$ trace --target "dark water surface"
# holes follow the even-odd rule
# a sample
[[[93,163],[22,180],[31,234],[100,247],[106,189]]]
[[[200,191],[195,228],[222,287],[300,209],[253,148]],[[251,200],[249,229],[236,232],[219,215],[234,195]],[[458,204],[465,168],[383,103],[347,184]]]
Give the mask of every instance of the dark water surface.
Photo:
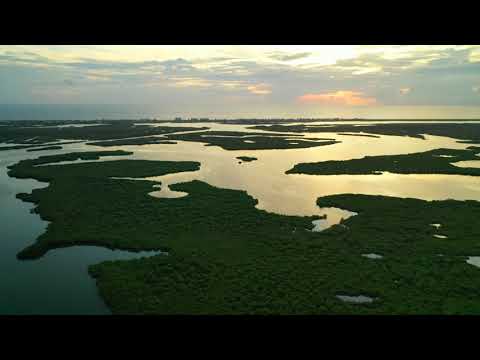
[[[35,205],[17,200],[15,194],[22,192],[30,192],[34,188],[46,187],[48,184],[28,179],[16,179],[8,177],[6,167],[26,157],[36,157],[31,154],[26,155],[24,151],[9,151],[0,153],[0,315],[15,314],[109,314],[110,312],[98,295],[95,282],[87,273],[87,266],[107,260],[136,258],[153,254],[148,252],[134,253],[91,246],[78,246],[50,251],[40,259],[31,261],[18,261],[15,254],[35,241],[46,229],[48,222],[42,221],[38,215],[29,212]]]

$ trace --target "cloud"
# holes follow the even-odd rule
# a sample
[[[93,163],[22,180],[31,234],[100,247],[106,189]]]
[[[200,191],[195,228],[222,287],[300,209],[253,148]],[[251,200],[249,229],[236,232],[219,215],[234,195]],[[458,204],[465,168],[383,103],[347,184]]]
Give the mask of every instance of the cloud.
[[[298,99],[301,103],[318,103],[334,105],[361,106],[366,106],[373,105],[377,103],[376,99],[372,97],[366,97],[362,92],[354,91],[336,91],[336,92],[313,94],[311,93],[300,96]]]
[[[245,105],[257,102],[266,109],[288,108],[293,112],[300,110],[311,111],[314,107],[300,107],[301,103],[341,104],[347,112],[378,111],[378,106],[371,110],[366,105],[378,104],[384,106],[479,106],[480,46],[367,46],[363,47],[323,46],[227,46],[220,47],[184,46],[175,50],[167,46],[159,47],[125,46],[121,47],[49,46],[0,46],[0,90],[4,102],[31,102],[44,101],[43,93],[49,91],[58,94],[77,94],[68,98],[69,102],[87,103],[148,102],[176,107],[188,101],[194,111],[205,104],[223,104],[228,111],[245,111]],[[33,97],[31,89],[40,89]]]
[[[213,85],[213,83],[201,78],[195,78],[181,77],[179,78],[171,78],[168,80],[172,81],[167,85],[174,87],[182,88],[185,87],[209,87]]]
[[[271,86],[267,84],[255,84],[257,85],[252,85],[247,87],[247,89],[250,93],[258,95],[266,95],[271,93]]]
[[[472,62],[480,62],[480,49],[476,48],[471,51],[469,55],[469,61]]]
[[[462,47],[452,48],[448,46],[441,48],[434,46],[421,47],[412,49],[412,46],[403,46],[394,51],[395,47],[383,49],[383,52],[376,52],[370,51],[348,59],[339,60],[334,64],[329,66],[330,70],[347,71],[355,75],[360,75],[370,73],[397,74],[406,73],[417,70],[429,72],[478,72],[478,65],[472,64],[472,54],[480,49],[468,47]]]
[[[274,52],[269,55],[269,58],[276,60],[283,61],[291,61],[300,59],[308,57],[311,55],[311,52],[305,52],[290,54],[282,52]]]

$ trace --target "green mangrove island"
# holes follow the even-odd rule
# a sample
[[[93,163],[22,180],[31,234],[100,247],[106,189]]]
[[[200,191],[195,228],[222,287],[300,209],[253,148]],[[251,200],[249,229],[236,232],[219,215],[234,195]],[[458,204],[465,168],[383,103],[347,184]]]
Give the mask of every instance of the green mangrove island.
[[[54,248],[76,245],[92,245],[131,250],[162,250],[169,253],[132,260],[109,261],[90,266],[89,272],[96,280],[100,294],[114,314],[479,314],[480,270],[466,262],[468,256],[480,255],[480,229],[475,225],[480,213],[480,203],[475,201],[435,201],[349,194],[320,197],[317,201],[318,207],[335,207],[359,213],[321,232],[311,231],[318,216],[287,216],[270,213],[256,208],[257,201],[243,191],[216,188],[198,180],[170,185],[171,190],[186,192],[189,196],[178,198],[155,198],[148,195],[155,183],[150,181],[126,180],[117,177],[139,178],[200,169],[197,162],[118,160],[54,165],[59,162],[100,159],[105,156],[129,155],[124,151],[100,151],[48,156],[22,161],[10,167],[10,176],[50,182],[48,187],[34,190],[31,194],[18,194],[19,199],[37,204],[36,211],[50,224],[36,242],[19,253],[19,259],[35,259]],[[358,298],[374,299],[365,303],[348,302]],[[380,259],[363,256],[372,253],[382,255]],[[439,229],[433,223],[442,224]]]
[[[340,133],[364,133],[380,135],[407,136],[424,139],[424,134],[450,137],[458,139],[462,142],[469,143],[480,143],[480,123],[452,123],[440,122],[434,123],[430,122],[420,123],[410,123],[406,122],[400,123],[385,123],[379,120],[378,123],[370,124],[338,124],[318,125],[310,124],[288,125],[258,125],[250,127],[252,129],[279,132],[295,132],[302,133],[306,132],[313,133],[331,132]]]
[[[176,144],[176,142],[165,140],[164,138],[153,136],[148,137],[132,138],[114,140],[101,141],[95,142],[90,142],[86,144],[89,145],[105,147],[117,146],[134,145],[139,145],[162,144]]]
[[[242,156],[237,157],[235,158],[238,159],[244,162],[250,162],[258,160],[256,157]]]
[[[115,121],[103,121],[91,122],[90,126],[56,126],[47,122],[26,122],[22,121],[6,122],[0,133],[0,142],[11,143],[22,145],[43,144],[61,140],[81,140],[97,141],[114,140],[130,138],[138,138],[143,137],[146,144],[151,143],[153,135],[162,135],[177,132],[203,130],[209,129],[206,127],[186,127],[138,125],[138,121],[128,120],[117,120]],[[140,144],[143,142],[137,139],[134,144]],[[62,125],[69,124],[62,121]],[[105,146],[102,142],[100,146]]]
[[[297,164],[285,173],[290,174],[331,175],[351,174],[352,175],[363,175],[368,174],[379,175],[383,172],[387,172],[405,174],[448,174],[480,176],[480,168],[465,168],[452,165],[453,162],[472,160],[480,160],[477,154],[480,153],[480,147],[471,146],[464,150],[450,149],[437,149],[425,152],[400,155],[372,156],[367,156],[360,159],[354,159],[342,161],[325,161],[313,163],[303,163]]]
[[[453,137],[451,143],[480,141],[480,123],[378,124],[274,124],[270,121],[248,120],[244,122],[259,131],[237,131],[238,127],[220,127],[221,131],[202,126],[164,126],[161,121],[115,121],[99,120],[86,124],[71,122],[5,122],[0,130],[0,151],[18,151],[3,165],[11,178],[44,181],[45,187],[13,192],[18,199],[34,204],[33,212],[48,223],[44,232],[14,252],[20,261],[37,260],[55,249],[77,246],[92,246],[136,252],[153,251],[142,258],[89,262],[88,274],[95,282],[100,296],[113,314],[447,314],[480,314],[480,269],[475,259],[480,256],[479,201],[440,200],[428,201],[420,199],[354,194],[354,188],[342,194],[323,196],[322,187],[336,186],[317,177],[290,176],[285,174],[335,175],[375,175],[387,172],[402,174],[436,174],[480,176],[480,168],[454,166],[457,162],[479,160],[480,147],[456,144],[460,149],[439,148],[407,154],[368,156],[356,159],[315,162],[317,152],[294,151],[340,143],[334,138],[311,138],[314,132],[363,137],[362,142],[380,144],[386,135],[424,138],[425,134]],[[248,151],[291,149],[278,174],[282,182],[277,183],[268,176],[268,195],[294,202],[302,191],[317,191],[308,205],[319,211],[293,212],[310,216],[286,215],[281,211],[270,212],[260,209],[265,205],[250,195],[259,193],[217,187],[210,184],[224,184],[221,169],[230,166],[234,179],[250,178],[263,162],[243,167],[234,163],[257,161]],[[191,151],[184,141],[218,147],[211,161]],[[336,220],[323,230],[317,228],[318,221],[329,221],[325,210],[351,211],[353,216]],[[187,194],[181,197],[157,197],[152,194],[157,187]],[[82,151],[89,148],[130,146],[124,150]],[[62,150],[63,154],[37,156],[29,152]],[[306,187],[288,185],[291,179],[301,179]],[[234,188],[251,190],[245,183],[238,182]],[[153,158],[150,145],[169,145],[157,148]],[[270,150],[265,159],[278,159]],[[180,146],[179,156],[170,151]],[[265,171],[276,171],[271,164]],[[449,144],[444,138],[438,144]],[[283,193],[295,195],[283,198]]]
[[[30,152],[36,152],[40,151],[55,150],[61,150],[62,148],[62,146],[56,145],[54,146],[50,146],[38,148],[30,148],[25,151]]]
[[[334,139],[327,138],[325,139],[293,139],[291,134],[251,132],[225,131],[207,131],[181,134],[169,134],[164,137],[173,140],[178,140],[199,142],[206,143],[207,146],[218,146],[226,150],[257,150],[280,149],[308,148],[335,144],[339,142]]]

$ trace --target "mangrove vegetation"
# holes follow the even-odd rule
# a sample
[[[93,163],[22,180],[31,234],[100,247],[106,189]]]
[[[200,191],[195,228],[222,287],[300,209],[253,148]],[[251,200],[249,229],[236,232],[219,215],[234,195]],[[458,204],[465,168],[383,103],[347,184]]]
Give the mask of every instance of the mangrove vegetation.
[[[470,160],[480,160],[477,155],[480,151],[480,147],[475,147],[471,146],[464,150],[452,149],[437,149],[425,152],[400,155],[368,156],[359,159],[355,159],[339,161],[325,161],[313,163],[303,163],[297,164],[285,173],[290,174],[331,175],[351,174],[356,175],[368,174],[379,175],[383,172],[387,172],[405,174],[448,174],[480,176],[480,168],[468,168],[451,165],[455,162]]]
[[[170,185],[171,190],[186,192],[188,196],[177,198],[155,198],[147,195],[156,182],[118,179],[112,177],[144,177],[198,169],[201,164],[194,162],[123,160],[54,165],[58,162],[126,155],[123,151],[64,154],[22,161],[10,167],[10,176],[33,178],[50,183],[48,187],[34,190],[31,194],[20,194],[19,198],[37,204],[36,212],[50,222],[46,231],[34,244],[18,253],[21,259],[38,258],[51,248],[94,244],[114,249],[163,250],[169,254],[132,260],[110,261],[91,266],[88,271],[96,280],[100,294],[114,314],[480,314],[480,270],[466,262],[469,256],[480,256],[480,230],[476,224],[480,211],[480,203],[475,201],[429,201],[378,196],[344,194],[322,197],[317,200],[318,206],[346,209],[359,213],[321,232],[310,231],[315,217],[287,216],[256,209],[257,201],[243,191],[216,188],[198,180]],[[341,297],[355,297],[360,295],[376,299],[371,302],[344,302]],[[447,239],[434,238],[438,230],[431,223],[438,223]],[[384,256],[380,262],[361,255],[375,253]]]

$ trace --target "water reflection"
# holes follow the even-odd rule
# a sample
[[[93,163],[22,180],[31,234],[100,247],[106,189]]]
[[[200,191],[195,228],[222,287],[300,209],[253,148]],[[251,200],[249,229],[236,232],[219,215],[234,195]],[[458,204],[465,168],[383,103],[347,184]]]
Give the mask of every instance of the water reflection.
[[[368,253],[370,254],[362,254],[362,256],[370,259],[381,259],[384,257],[381,255],[373,253]]]
[[[332,145],[301,149],[238,151],[228,151],[216,146],[205,146],[201,143],[180,141],[175,145],[160,144],[111,147],[107,150],[133,150],[133,155],[102,158],[101,161],[133,159],[180,161],[197,161],[202,164],[198,171],[164,175],[146,179],[161,182],[160,190],[154,189],[149,195],[160,197],[181,197],[189,194],[172,191],[168,185],[194,180],[200,180],[221,188],[244,190],[258,201],[257,208],[276,213],[292,215],[327,215],[327,219],[319,219],[313,226],[326,228],[351,212],[339,209],[322,209],[317,206],[316,201],[319,196],[346,193],[353,193],[417,198],[429,200],[455,199],[462,200],[471,199],[480,200],[480,178],[472,176],[450,175],[413,175],[385,173],[381,175],[345,175],[333,176],[285,175],[286,171],[298,163],[331,160],[345,160],[367,156],[403,154],[426,151],[439,148],[463,149],[471,145],[458,143],[453,139],[428,135],[425,140],[408,137],[384,136],[377,138],[342,135],[331,133],[313,134],[303,133],[310,138],[334,138],[342,142]],[[45,229],[47,223],[28,211],[33,207],[15,198],[15,193],[29,192],[34,188],[48,185],[34,180],[7,178],[6,166],[26,158],[35,158],[39,155],[25,150],[15,150],[2,153],[0,163],[0,227],[2,231],[0,258],[0,313],[109,313],[98,296],[94,281],[86,273],[87,265],[109,259],[138,257],[145,255],[91,247],[77,247],[53,250],[39,260],[28,262],[19,262],[15,257],[17,252],[34,241]],[[59,154],[80,151],[105,151],[105,148],[78,143],[65,145],[62,150],[45,151],[42,155]],[[207,124],[215,130],[260,131],[247,129],[242,125]],[[252,156],[259,159],[246,166],[238,166],[237,156]],[[374,301],[360,297],[338,297],[344,301]],[[187,123],[183,126],[193,126]]]
[[[338,295],[336,297],[341,300],[345,302],[352,303],[358,303],[356,304],[365,303],[372,303],[375,299],[371,297],[363,295],[354,296]]]
[[[38,215],[30,212],[34,205],[17,199],[16,194],[23,192],[29,193],[34,189],[45,187],[49,184],[30,179],[18,179],[7,177],[7,166],[26,158],[34,158],[38,156],[22,150],[2,153],[0,160],[0,227],[1,231],[0,254],[0,314],[109,314],[110,312],[99,296],[94,280],[88,274],[87,269],[89,265],[108,260],[129,259],[155,255],[161,252],[133,252],[114,250],[91,246],[78,246],[52,250],[39,259],[32,261],[18,261],[16,255],[19,251],[35,242],[38,236],[46,231],[48,222],[42,221]],[[70,150],[52,151],[52,153],[71,152],[75,145],[72,144]]]
[[[150,181],[162,183],[157,185],[153,185],[153,188],[157,188],[161,190],[150,192],[148,195],[158,198],[178,198],[183,197],[188,195],[188,193],[179,191],[174,191],[169,188],[169,185],[191,181],[196,179],[199,171],[192,171],[190,172],[185,172],[175,173],[158,176],[141,178],[123,177],[112,177],[112,179],[126,180],[145,181]]]
[[[160,190],[159,191],[155,191],[148,193],[148,195],[159,198],[179,198],[183,197],[188,196],[188,193],[179,191],[174,191],[170,189],[168,185],[155,185],[152,187],[156,188],[160,188]]]
[[[353,216],[357,215],[357,213],[337,208],[332,207],[319,208],[319,211],[325,218],[320,219],[312,221],[314,228],[310,231],[318,232],[322,231],[336,224],[340,224],[342,221],[347,219]]]
[[[470,160],[466,161],[462,161],[451,163],[453,165],[458,167],[467,168],[480,168],[480,160]]]
[[[194,171],[192,172],[185,172],[165,175],[157,177],[152,177],[144,178],[147,180],[161,182],[161,186],[160,184],[153,187],[160,187],[160,190],[149,193],[149,195],[159,198],[176,198],[183,197],[188,195],[188,193],[179,191],[174,191],[170,189],[169,185],[178,183],[191,181],[195,179],[198,175],[198,171]]]
[[[384,173],[380,176],[376,175],[356,175],[316,176],[297,174],[286,175],[284,172],[300,162],[310,162],[330,160],[344,160],[366,156],[407,153],[425,151],[443,147],[448,148],[463,149],[470,145],[458,143],[453,139],[428,135],[426,140],[406,137],[381,136],[380,138],[341,136],[328,133],[321,136],[341,138],[342,142],[334,145],[303,149],[266,150],[228,151],[216,146],[205,146],[201,143],[180,141],[175,145],[159,144],[136,146],[124,146],[112,147],[107,150],[123,149],[135,152],[130,156],[120,156],[101,159],[105,161],[127,159],[169,160],[178,161],[198,161],[202,164],[200,170],[192,173],[171,174],[157,179],[165,184],[158,191],[152,192],[152,196],[175,197],[185,194],[175,194],[168,188],[170,184],[198,179],[217,187],[244,190],[259,201],[257,208],[276,213],[292,215],[322,215],[315,201],[320,196],[345,193],[360,193],[364,194],[419,198],[429,200],[458,199],[480,199],[480,179],[471,176],[451,175],[414,175]],[[105,150],[105,148],[82,144],[64,145],[64,152]],[[239,167],[236,157],[244,155],[258,157],[257,161],[250,163],[248,167]],[[224,125],[230,129],[233,125]]]
[[[470,256],[466,261],[467,263],[477,267],[480,267],[480,256]]]
[[[454,139],[435,136],[426,136],[426,140],[408,137],[383,136],[379,138],[340,136],[333,133],[326,133],[321,136],[336,138],[343,142],[333,145],[302,149],[228,151],[216,146],[206,146],[202,143],[178,141],[176,145],[157,144],[138,146],[122,146],[109,148],[109,150],[124,149],[135,153],[124,158],[137,159],[178,161],[198,161],[202,164],[200,170],[192,173],[179,173],[157,178],[167,185],[154,195],[159,196],[168,195],[168,185],[197,179],[221,188],[244,190],[259,201],[257,208],[276,213],[292,215],[321,215],[315,200],[321,196],[345,193],[351,193],[419,198],[427,200],[466,199],[480,199],[480,179],[472,176],[452,175],[409,174],[355,175],[317,176],[298,174],[285,175],[286,171],[298,163],[331,160],[345,160],[367,156],[403,154],[426,151],[439,148],[464,149],[471,145],[458,143]],[[259,159],[248,166],[238,166],[236,156],[253,156]],[[100,147],[81,145],[85,151],[106,150]],[[238,125],[223,125],[230,131],[232,127],[242,127],[235,130],[241,130],[245,127]],[[115,161],[123,158],[116,156]]]

